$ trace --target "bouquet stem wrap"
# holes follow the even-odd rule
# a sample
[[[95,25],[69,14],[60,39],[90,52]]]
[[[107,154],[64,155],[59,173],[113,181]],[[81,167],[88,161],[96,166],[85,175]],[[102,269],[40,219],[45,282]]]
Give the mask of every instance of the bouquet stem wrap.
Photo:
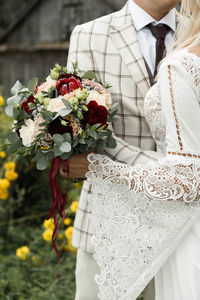
[[[63,160],[59,157],[57,157],[52,160],[50,171],[49,182],[50,180],[50,187],[53,194],[53,202],[50,211],[49,216],[46,218],[49,219],[53,216],[55,226],[52,237],[52,243],[58,257],[59,262],[60,260],[60,255],[54,241],[55,237],[57,241],[58,225],[58,221],[56,218],[56,207],[58,208],[59,216],[61,216],[64,220],[65,216],[65,204],[67,196],[67,191],[66,193],[64,199],[62,194],[61,189],[58,178],[58,174],[59,170],[61,167],[63,162],[65,163],[65,170],[66,168],[68,175],[69,173],[69,164],[68,160],[63,161]]]

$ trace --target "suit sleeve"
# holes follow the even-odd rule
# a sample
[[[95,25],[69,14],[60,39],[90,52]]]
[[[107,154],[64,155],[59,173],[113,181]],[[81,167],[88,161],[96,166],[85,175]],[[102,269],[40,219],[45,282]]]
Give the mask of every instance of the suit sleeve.
[[[93,55],[91,47],[92,29],[93,23],[91,22],[86,24],[76,26],[73,31],[71,36],[69,49],[67,66],[69,70],[72,69],[72,63],[78,61],[78,71],[82,76],[86,71],[90,70],[98,73],[98,70],[95,69],[95,62],[93,58]],[[134,146],[127,143],[123,140],[117,137],[113,131],[113,136],[117,142],[117,146],[115,149],[107,148],[105,154],[115,161],[125,163],[130,165],[134,165],[136,163],[145,164],[149,161],[155,161],[163,156],[157,152],[151,151],[144,151],[139,148]],[[84,27],[87,25],[87,28]]]

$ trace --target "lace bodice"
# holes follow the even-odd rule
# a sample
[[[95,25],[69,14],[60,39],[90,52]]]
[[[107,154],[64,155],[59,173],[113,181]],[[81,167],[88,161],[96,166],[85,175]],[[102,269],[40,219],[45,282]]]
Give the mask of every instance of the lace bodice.
[[[166,127],[164,117],[161,108],[160,82],[158,78],[158,82],[151,88],[147,94],[145,99],[144,106],[145,117],[149,125],[153,137],[156,142],[157,147],[157,151],[166,154]],[[198,98],[198,102],[200,99],[199,95],[200,89],[200,58],[186,50],[182,50],[176,54],[171,58],[167,59],[165,62],[170,61],[186,70],[184,71],[190,76],[193,83],[195,85]]]
[[[104,156],[92,154],[88,157],[90,164],[87,176],[92,185],[92,189],[89,198],[92,213],[91,220],[96,225],[96,232],[93,238],[93,243],[95,247],[95,258],[101,270],[100,274],[96,276],[96,280],[99,285],[99,300],[132,300],[136,298],[174,250],[193,223],[200,214],[200,133],[199,126],[200,114],[199,95],[200,87],[200,59],[186,50],[181,50],[172,57],[165,59],[160,68],[157,84],[150,89],[145,101],[145,109],[146,117],[159,151],[166,153],[165,157],[156,162],[151,162],[144,166],[140,165],[131,166],[115,162]]]

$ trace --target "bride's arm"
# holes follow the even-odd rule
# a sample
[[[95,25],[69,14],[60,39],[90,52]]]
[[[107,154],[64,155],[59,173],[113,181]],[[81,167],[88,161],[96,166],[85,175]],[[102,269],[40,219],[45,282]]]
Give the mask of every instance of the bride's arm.
[[[90,171],[87,175],[89,179],[95,181],[96,179],[113,183],[113,182],[125,185],[136,192],[141,193],[143,192],[150,197],[162,200],[183,200],[186,202],[194,201],[199,199],[200,163],[200,136],[199,123],[200,117],[199,94],[199,88],[196,84],[193,74],[194,70],[186,70],[182,64],[175,61],[170,62],[165,62],[161,67],[159,74],[159,78],[161,98],[161,104],[166,126],[166,138],[168,155],[165,158],[157,162],[148,164],[144,167],[140,166],[133,167],[113,162],[105,157],[93,155],[89,155],[90,167]]]

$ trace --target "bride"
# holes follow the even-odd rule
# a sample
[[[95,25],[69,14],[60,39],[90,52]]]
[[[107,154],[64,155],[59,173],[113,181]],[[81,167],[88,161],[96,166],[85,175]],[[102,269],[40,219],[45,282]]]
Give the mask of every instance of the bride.
[[[159,70],[157,83],[150,89],[145,100],[145,114],[159,151],[165,154],[165,157],[157,162],[150,163],[144,166],[140,165],[133,166],[117,163],[102,155],[89,154],[87,158],[83,155],[72,158],[71,164],[75,160],[82,161],[88,159],[89,171],[86,175],[87,179],[92,183],[92,192],[89,199],[92,211],[91,218],[97,228],[92,240],[95,247],[94,257],[100,268],[100,274],[97,274],[95,279],[99,286],[99,300],[134,300],[154,276],[156,281],[156,300],[196,300],[200,298],[200,136],[200,0],[182,0],[182,13],[188,18],[187,27],[180,26],[177,40],[161,64]]]

